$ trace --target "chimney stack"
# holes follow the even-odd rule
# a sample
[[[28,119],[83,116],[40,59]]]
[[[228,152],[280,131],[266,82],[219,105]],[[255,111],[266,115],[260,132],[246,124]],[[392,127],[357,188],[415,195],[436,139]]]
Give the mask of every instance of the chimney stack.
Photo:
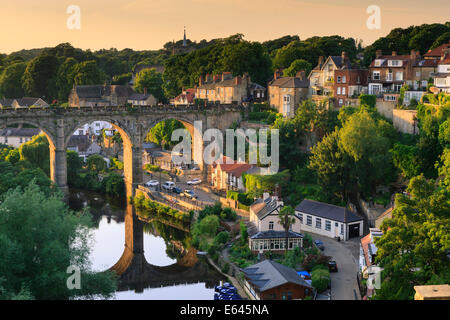
[[[203,76],[201,75],[200,74],[199,81],[199,86],[202,86],[204,82],[203,80]]]
[[[301,70],[297,72],[296,77],[302,79],[300,80],[305,80],[306,76],[306,72],[303,70]]]
[[[396,51],[392,51],[392,56],[397,56],[397,52]]]
[[[281,78],[281,71],[280,69],[276,69],[274,73],[274,80],[276,80],[280,78]]]
[[[147,88],[145,86],[144,91],[144,95],[147,95]]]
[[[382,50],[376,50],[376,58],[378,58],[382,56]]]
[[[242,79],[241,76],[236,76],[235,79],[235,85],[239,85],[242,83]]]
[[[342,63],[343,63],[348,59],[348,55],[347,52],[343,51],[342,51],[341,55]]]

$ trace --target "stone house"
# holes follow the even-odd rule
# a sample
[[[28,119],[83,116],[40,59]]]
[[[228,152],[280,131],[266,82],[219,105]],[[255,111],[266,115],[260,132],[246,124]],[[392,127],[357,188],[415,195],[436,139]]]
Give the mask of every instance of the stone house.
[[[85,107],[108,106],[124,106],[128,103],[128,98],[135,93],[132,87],[120,85],[103,85],[89,85],[77,86],[72,89],[69,98],[69,107]]]
[[[225,72],[220,75],[213,75],[207,74],[206,77],[200,76],[199,85],[196,90],[195,96],[196,98],[205,100],[209,102],[213,102],[222,104],[241,103],[248,100],[250,94],[249,90],[251,86],[251,80],[248,74],[244,74],[243,76],[239,76],[233,77],[232,72]]]
[[[27,142],[31,140],[35,136],[40,134],[42,130],[35,128],[7,128],[3,129],[0,129],[0,144],[3,144],[11,146],[15,148],[19,148],[22,144]]]
[[[269,103],[272,108],[274,108],[285,117],[290,117],[294,116],[299,104],[308,98],[309,82],[304,71],[301,71],[297,73],[296,77],[281,77],[281,70],[276,70],[274,74],[274,78],[268,85],[268,91]]]
[[[346,208],[311,200],[305,199],[295,208],[296,215],[300,221],[300,230],[318,234],[332,238],[339,238],[345,241],[354,237],[359,237],[363,235],[363,219],[348,209]]]
[[[257,300],[285,300],[304,299],[308,296],[312,296],[314,292],[313,288],[293,269],[271,260],[266,260],[242,269],[245,281],[244,287],[245,291]]]
[[[26,97],[22,98],[14,99],[11,104],[11,107],[16,108],[14,109],[21,108],[28,108],[33,106],[42,107],[47,107],[50,105],[49,104],[40,98]]]
[[[145,91],[143,94],[139,93],[134,93],[129,96],[127,100],[127,103],[131,104],[133,106],[154,106],[158,104],[158,100],[151,94],[148,94],[145,89]]]
[[[332,97],[334,92],[335,79],[335,71],[338,70],[350,69],[352,68],[350,60],[346,52],[342,52],[341,56],[329,56],[325,61],[323,56],[320,56],[318,62],[317,66],[313,69],[308,77],[310,84],[310,94],[314,102],[315,101],[322,101],[328,97]]]
[[[4,98],[5,99],[0,99],[0,108],[11,107],[12,105],[12,101],[13,103],[14,99],[10,99]]]
[[[77,152],[80,156],[81,157],[86,158],[94,154],[100,154],[102,149],[101,149],[100,145],[95,142],[94,139],[88,136],[84,135],[74,135],[70,137],[67,147],[67,149],[73,151]]]

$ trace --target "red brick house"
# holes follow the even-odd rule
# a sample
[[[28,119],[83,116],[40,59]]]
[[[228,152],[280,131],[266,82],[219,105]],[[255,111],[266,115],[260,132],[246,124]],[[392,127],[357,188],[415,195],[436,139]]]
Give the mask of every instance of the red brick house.
[[[359,95],[367,90],[369,71],[362,69],[339,69],[334,71],[334,84],[333,89],[335,100],[335,107],[337,108],[341,107],[345,105],[351,105]]]

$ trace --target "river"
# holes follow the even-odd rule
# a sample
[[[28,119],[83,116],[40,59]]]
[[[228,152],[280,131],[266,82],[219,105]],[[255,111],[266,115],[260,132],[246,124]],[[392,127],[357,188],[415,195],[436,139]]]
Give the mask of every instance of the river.
[[[117,291],[114,299],[123,300],[212,300],[214,296],[214,286],[226,279],[206,262],[198,261],[194,253],[189,256],[188,248],[190,243],[190,234],[159,222],[143,223],[143,244],[145,261],[153,267],[167,267],[169,273],[166,277],[177,280],[162,281],[160,285],[149,285],[143,281],[129,290]],[[69,206],[74,210],[80,210],[88,206],[94,222],[94,226],[92,230],[93,238],[90,256],[92,270],[101,271],[109,269],[119,261],[124,251],[125,243],[125,232],[126,198],[121,199],[111,198],[101,194],[73,189],[70,191]],[[176,276],[181,268],[186,275]],[[190,267],[180,267],[181,260]],[[184,279],[188,279],[189,284],[183,283]],[[205,271],[208,277],[202,276]],[[174,282],[182,284],[173,285]],[[209,280],[202,281],[205,277]],[[119,281],[119,287],[123,287]]]

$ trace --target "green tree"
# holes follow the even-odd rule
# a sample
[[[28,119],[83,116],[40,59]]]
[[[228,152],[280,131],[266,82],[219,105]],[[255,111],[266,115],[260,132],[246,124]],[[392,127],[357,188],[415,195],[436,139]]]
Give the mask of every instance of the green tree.
[[[106,179],[105,180],[105,192],[108,194],[115,196],[124,196],[125,194],[125,186],[123,177],[121,175],[114,173],[110,173]]]
[[[312,64],[309,62],[303,59],[295,59],[288,68],[283,71],[283,75],[286,77],[295,77],[296,75],[299,71],[305,71],[306,75],[307,76],[308,76],[312,69]]]
[[[19,297],[41,299],[67,299],[79,296],[110,298],[116,289],[116,277],[112,272],[94,273],[89,269],[89,248],[91,220],[87,214],[76,214],[69,211],[63,201],[57,197],[48,197],[32,182],[24,191],[19,188],[8,191],[0,205],[0,273],[4,279],[0,286],[11,295],[7,298]],[[70,290],[65,283],[69,275],[66,271],[71,264],[77,266],[81,272],[81,290]]]
[[[56,85],[58,89],[58,99],[61,101],[67,101],[71,90],[74,84],[73,73],[74,66],[78,63],[74,58],[70,57],[66,59],[66,61],[62,63],[58,69],[56,80]]]
[[[106,77],[104,73],[97,65],[96,61],[84,61],[73,66],[69,76],[75,85],[90,85],[101,84],[105,81]]]
[[[76,180],[83,166],[84,162],[77,152],[69,150],[67,152],[67,175],[68,183],[70,184]]]
[[[312,286],[320,293],[326,290],[331,280],[330,274],[329,270],[328,270],[323,267],[317,267],[319,268],[314,268],[311,273]]]
[[[24,91],[22,87],[22,78],[26,68],[26,64],[22,62],[18,63],[15,63],[4,68],[0,75],[0,96],[8,98],[16,98],[24,96]]]
[[[22,86],[27,96],[41,97],[50,102],[57,96],[56,83],[56,77],[59,65],[58,59],[52,55],[46,53],[38,56],[29,62],[22,78]]]
[[[165,120],[158,123],[150,130],[146,138],[147,141],[153,142],[159,145],[164,148],[171,148],[179,142],[177,141],[172,141],[172,135],[173,131],[177,129],[181,129],[185,128],[183,124],[179,121],[174,119],[168,119],[170,120]]]
[[[134,87],[137,92],[142,93],[144,92],[144,89],[146,89],[148,93],[153,95],[158,101],[162,101],[164,97],[164,93],[162,87],[163,83],[162,74],[157,72],[155,68],[148,69],[144,69],[137,74]]]
[[[49,176],[50,174],[50,157],[49,144],[48,140],[44,134],[39,135],[35,136],[29,141],[21,145],[19,149],[20,155],[20,160],[27,161],[32,164],[32,165],[41,169]]]
[[[407,190],[410,194],[410,198],[400,194],[395,198],[395,208],[392,214],[392,219],[385,220],[382,225],[383,236],[376,240],[377,250],[376,262],[383,268],[381,288],[376,291],[375,299],[413,299],[415,285],[438,284],[448,283],[450,279],[450,262],[447,257],[447,253],[450,248],[450,205],[448,201],[450,194],[448,189],[442,189],[445,183],[441,182],[441,187],[435,185],[435,181],[428,181],[421,175],[412,179]]]
[[[97,154],[95,154],[90,156],[89,156],[86,162],[86,168],[90,171],[97,173],[104,172],[107,168],[107,164],[103,157]]]
[[[289,231],[292,225],[295,224],[295,210],[290,206],[284,206],[280,211],[278,218],[279,219],[278,223],[284,228],[285,232],[285,253],[288,249],[288,243]]]

